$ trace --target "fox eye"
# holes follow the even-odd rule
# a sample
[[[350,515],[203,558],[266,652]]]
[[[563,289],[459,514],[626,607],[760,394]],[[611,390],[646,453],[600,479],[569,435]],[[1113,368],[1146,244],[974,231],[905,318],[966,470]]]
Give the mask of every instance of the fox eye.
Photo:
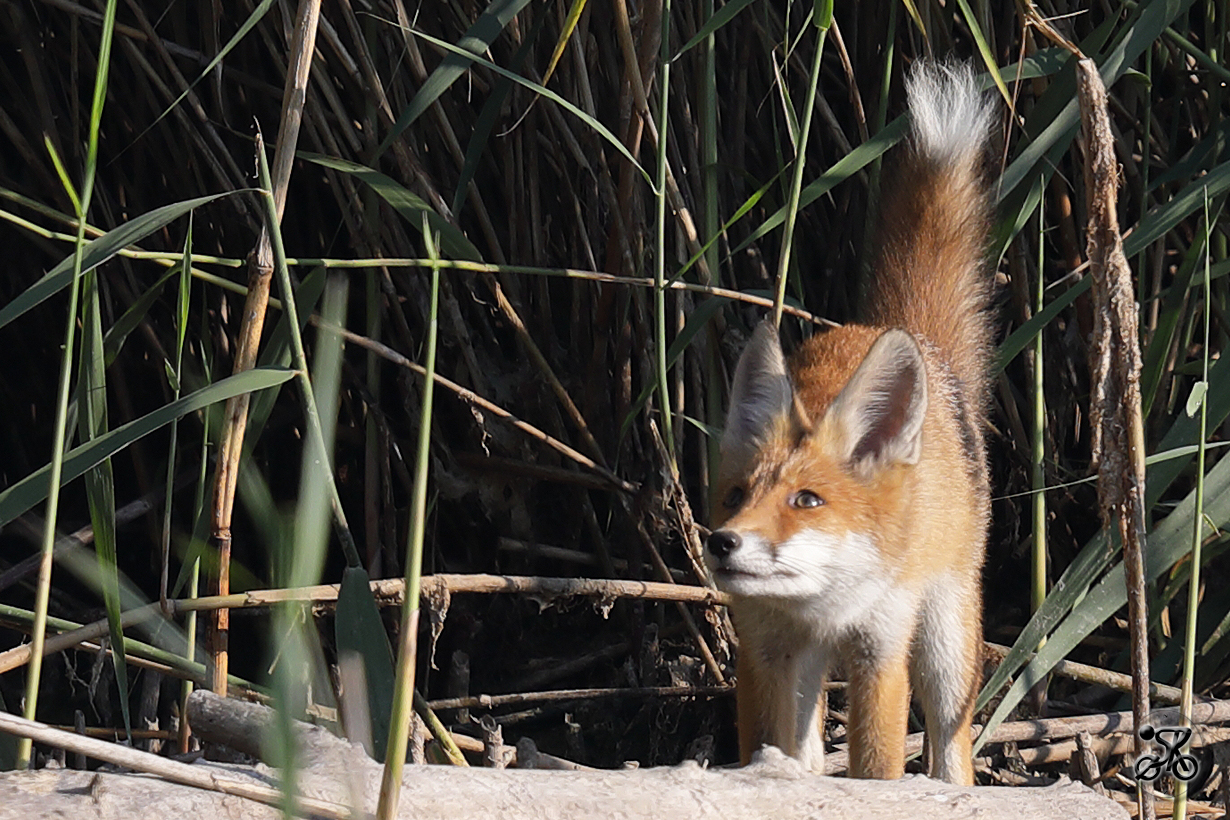
[[[744,497],[744,489],[738,486],[734,486],[729,491],[723,501],[723,505],[730,510],[738,507],[742,504]]]
[[[796,493],[791,497],[790,502],[791,506],[802,509],[807,509],[818,508],[824,504],[823,499],[815,493],[809,490],[804,490]]]

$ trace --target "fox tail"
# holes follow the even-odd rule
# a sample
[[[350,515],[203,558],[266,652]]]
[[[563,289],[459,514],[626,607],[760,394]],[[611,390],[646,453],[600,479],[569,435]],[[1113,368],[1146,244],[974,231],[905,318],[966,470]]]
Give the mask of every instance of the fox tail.
[[[989,307],[991,284],[984,260],[992,207],[985,167],[995,110],[993,100],[979,90],[972,69],[966,64],[918,61],[906,81],[911,131],[898,165],[884,177],[878,245],[864,318],[871,324],[906,329],[937,346],[969,396],[985,396],[990,350]]]

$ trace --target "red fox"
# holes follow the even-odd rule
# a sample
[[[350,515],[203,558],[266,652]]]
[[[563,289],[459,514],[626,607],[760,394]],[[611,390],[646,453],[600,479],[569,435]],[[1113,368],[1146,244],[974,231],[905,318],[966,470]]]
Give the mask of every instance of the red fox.
[[[741,756],[745,764],[761,745],[774,744],[815,772],[823,772],[823,684],[827,670],[838,664],[848,673],[850,776],[868,778],[902,777],[911,684],[924,706],[931,776],[958,784],[973,784],[970,725],[981,670],[981,571],[990,506],[983,431],[990,356],[990,283],[984,259],[992,203],[983,169],[994,111],[967,66],[920,61],[906,81],[912,130],[882,197],[880,238],[863,320],[810,338],[787,362],[771,322],[759,325],[736,367],[714,495],[714,530],[706,542],[706,560],[719,587],[729,593],[739,645],[737,705]]]

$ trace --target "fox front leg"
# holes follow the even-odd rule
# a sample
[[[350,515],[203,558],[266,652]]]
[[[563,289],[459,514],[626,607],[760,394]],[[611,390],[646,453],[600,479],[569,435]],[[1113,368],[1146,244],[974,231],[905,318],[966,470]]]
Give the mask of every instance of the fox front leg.
[[[904,751],[910,695],[908,664],[908,646],[902,646],[887,653],[861,657],[849,663],[850,669],[849,691],[850,776],[855,778],[896,779],[904,775]]]

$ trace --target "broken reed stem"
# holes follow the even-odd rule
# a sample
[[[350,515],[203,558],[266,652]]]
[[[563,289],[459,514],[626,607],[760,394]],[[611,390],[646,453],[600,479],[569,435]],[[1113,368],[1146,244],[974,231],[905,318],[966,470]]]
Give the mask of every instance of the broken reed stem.
[[[320,0],[301,0],[290,50],[272,176],[272,194],[279,223],[284,211],[289,181],[300,129],[320,12]],[[215,589],[220,596],[228,593],[231,545],[231,521],[250,398],[246,393],[228,400],[214,490],[210,541],[219,556]],[[249,260],[249,291],[245,302],[239,346],[233,372],[237,374],[251,369],[255,364],[268,303],[273,271],[273,253],[266,225]],[[213,666],[212,691],[225,696],[227,685],[229,616],[226,610],[218,610],[214,617],[209,642]],[[263,145],[258,131],[257,150],[263,157]]]
[[[1099,510],[1106,529],[1116,520],[1122,541],[1129,616],[1133,685],[1133,710],[1137,725],[1144,724],[1149,712],[1149,664],[1147,640],[1147,610],[1143,561],[1145,534],[1145,452],[1139,380],[1141,367],[1135,295],[1117,220],[1119,167],[1114,154],[1114,142],[1107,113],[1107,96],[1096,63],[1088,58],[1077,61],[1077,81],[1083,131],[1086,142],[1085,186],[1087,194],[1087,250],[1093,282],[1094,302],[1094,334],[1090,350],[1092,454],[1098,469]],[[1155,809],[1151,792],[1138,784],[1137,796],[1142,820],[1154,820]],[[1150,744],[1137,737],[1136,755],[1145,754]]]
[[[713,697],[726,696],[734,693],[733,686],[663,686],[657,687],[601,688],[538,691],[497,695],[480,695],[427,701],[432,710],[441,711],[456,709],[475,709],[568,701],[608,699],[631,697]]]
[[[214,589],[218,595],[228,595],[231,546],[231,520],[251,394],[245,393],[227,400],[214,485],[211,519],[210,543],[218,558]],[[262,231],[262,239],[250,258],[248,288],[243,313],[243,321],[233,372],[237,374],[254,368],[264,322],[273,272],[272,255],[267,238]],[[225,696],[228,658],[229,613],[218,609],[213,619],[209,633],[209,649],[215,672],[210,684],[212,691]]]
[[[564,597],[595,597],[601,599],[635,598],[659,601],[677,601],[706,605],[726,605],[730,599],[725,593],[712,588],[669,583],[623,580],[491,575],[485,574],[435,574],[421,577],[421,596],[428,597],[449,594],[525,594],[543,598]],[[297,601],[321,605],[336,602],[340,588],[339,583],[292,589],[259,590],[225,596],[174,600],[169,602],[174,612],[207,611],[221,607],[238,608],[264,607],[288,601]],[[405,581],[400,578],[371,580],[372,593],[378,605],[400,605],[404,602]]]

